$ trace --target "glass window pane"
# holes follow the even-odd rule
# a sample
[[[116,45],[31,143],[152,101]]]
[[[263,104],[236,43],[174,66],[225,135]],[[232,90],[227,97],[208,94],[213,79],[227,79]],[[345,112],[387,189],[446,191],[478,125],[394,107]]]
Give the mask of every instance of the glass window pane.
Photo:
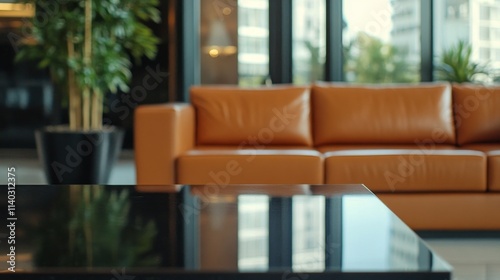
[[[320,196],[295,196],[292,198],[293,208],[292,213],[293,217],[292,246],[292,267],[294,272],[309,271],[323,271],[325,267],[325,198]]]
[[[344,55],[344,73],[346,81],[360,83],[395,83],[418,82],[420,78],[420,0],[350,0],[343,2],[344,28],[343,33]]]
[[[360,269],[364,269],[368,266],[374,269],[378,269],[382,268],[389,269],[393,266],[396,267],[397,263],[390,259],[391,254],[390,250],[391,246],[391,231],[397,230],[397,228],[393,228],[391,218],[386,209],[376,206],[381,202],[373,200],[369,197],[357,195],[344,195],[342,199],[342,269],[345,271],[355,271]],[[369,229],[370,233],[373,239],[365,239],[361,237],[364,233],[364,229]],[[371,209],[370,213],[359,211],[359,209]]]
[[[238,84],[238,57],[237,52],[238,40],[237,31],[238,17],[236,1],[232,0],[220,1],[206,1],[200,0],[201,13],[200,18],[200,52],[201,84]]]
[[[324,68],[326,49],[326,13],[325,0],[293,0],[293,13],[292,17],[293,23],[292,29],[293,45],[292,51],[293,59],[293,84],[308,84],[312,82],[324,79]]]
[[[269,22],[269,0],[231,0],[209,1],[200,0],[201,11],[200,20],[200,58],[201,84],[238,84],[242,86],[252,86],[261,84],[269,74]]]
[[[239,85],[244,86],[254,86],[262,84],[269,74],[269,0],[238,0],[238,44],[239,48],[238,63]]]
[[[238,198],[238,268],[242,271],[266,271],[269,267],[269,247],[269,197],[262,195],[240,195]]]
[[[471,62],[480,63],[484,65],[488,64],[491,69],[500,69],[500,1],[480,0],[446,0],[444,1],[434,1],[434,48],[436,55],[435,64],[439,64],[439,58],[444,51],[449,49],[456,45],[461,40],[471,44],[472,50]],[[482,77],[488,81],[493,77]]]

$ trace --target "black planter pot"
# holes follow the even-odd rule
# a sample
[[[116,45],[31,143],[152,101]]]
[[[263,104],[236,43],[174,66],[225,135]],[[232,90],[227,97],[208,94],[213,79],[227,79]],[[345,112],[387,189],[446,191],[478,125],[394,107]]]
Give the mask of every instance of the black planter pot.
[[[46,127],[35,132],[36,143],[39,157],[44,167],[46,177],[49,184],[108,184],[113,165],[116,161],[121,150],[124,135],[124,131],[115,127],[108,127],[100,131],[93,131],[85,132],[81,131],[75,132],[63,127]]]

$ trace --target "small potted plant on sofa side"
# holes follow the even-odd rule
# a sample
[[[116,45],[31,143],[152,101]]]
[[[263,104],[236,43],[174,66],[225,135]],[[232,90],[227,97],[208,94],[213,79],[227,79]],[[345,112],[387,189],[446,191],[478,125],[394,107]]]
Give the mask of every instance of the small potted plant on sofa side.
[[[104,125],[102,120],[104,95],[108,92],[115,93],[119,90],[127,92],[131,76],[131,57],[138,59],[144,56],[154,58],[159,40],[143,22],[151,20],[159,23],[158,0],[74,0],[54,1],[47,10],[47,0],[25,0],[36,8],[36,14],[31,20],[32,36],[21,47],[17,55],[17,60],[33,59],[39,61],[39,66],[50,70],[52,79],[67,97],[69,116],[69,125],[46,127],[35,132],[38,152],[43,163],[48,182],[54,184],[90,184],[107,183],[112,166],[120,152],[124,132],[119,128],[109,125]]]
[[[436,77],[441,80],[458,83],[481,83],[490,79],[490,71],[487,65],[473,62],[471,57],[472,55],[472,46],[464,41],[461,40],[454,46],[449,49],[444,51],[439,59],[439,63],[436,67]]]

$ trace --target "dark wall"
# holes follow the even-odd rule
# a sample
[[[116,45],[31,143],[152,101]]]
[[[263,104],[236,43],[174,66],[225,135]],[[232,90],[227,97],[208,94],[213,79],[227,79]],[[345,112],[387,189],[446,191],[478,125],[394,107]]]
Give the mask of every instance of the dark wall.
[[[15,49],[8,41],[2,41],[0,45],[0,53],[1,57],[0,70],[0,148],[34,148],[34,136],[33,131],[37,128],[42,126],[59,122],[60,112],[59,106],[55,100],[55,94],[48,75],[46,71],[39,70],[34,63],[14,63]],[[2,37],[8,35],[0,34]]]

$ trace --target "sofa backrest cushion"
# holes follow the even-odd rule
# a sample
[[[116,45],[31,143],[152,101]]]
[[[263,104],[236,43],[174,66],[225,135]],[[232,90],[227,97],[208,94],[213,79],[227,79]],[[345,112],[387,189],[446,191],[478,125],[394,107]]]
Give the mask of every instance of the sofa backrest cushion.
[[[316,146],[331,144],[410,144],[426,142],[431,142],[435,144],[455,144],[455,132],[453,119],[451,86],[446,83],[424,83],[416,85],[352,85],[341,83],[325,83],[312,85],[312,102],[314,143]]]
[[[457,141],[459,145],[475,143],[500,142],[500,87],[489,87],[474,85],[453,85],[453,97],[455,120],[457,135]]]
[[[233,86],[199,86],[191,88],[191,101],[195,108],[197,116],[197,145],[238,145],[244,147],[260,145],[295,145],[312,146],[312,135],[310,109],[310,89],[305,87],[281,86],[254,88],[241,88]]]

